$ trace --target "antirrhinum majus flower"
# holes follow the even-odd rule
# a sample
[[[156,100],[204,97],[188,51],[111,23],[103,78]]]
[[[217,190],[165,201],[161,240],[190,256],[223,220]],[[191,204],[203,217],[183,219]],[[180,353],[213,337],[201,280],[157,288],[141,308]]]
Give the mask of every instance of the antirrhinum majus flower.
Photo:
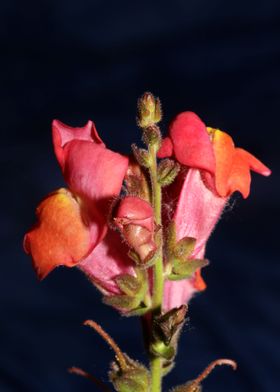
[[[244,198],[248,197],[251,183],[250,169],[266,176],[270,175],[270,170],[251,154],[243,149],[235,148],[231,137],[224,132],[211,128],[207,128],[197,115],[191,112],[183,112],[176,117],[170,125],[169,136],[163,140],[162,146],[157,156],[162,158],[174,156],[183,168],[175,183],[166,189],[164,202],[168,211],[165,224],[168,225],[172,220],[175,224],[177,240],[187,237],[195,238],[196,242],[192,255],[193,259],[204,258],[206,244],[209,237],[231,195],[236,191],[241,192]],[[192,279],[177,281],[166,281],[165,286],[164,305],[166,310],[179,306],[189,300],[195,292],[203,290],[206,286],[198,270]]]
[[[121,273],[134,273],[128,257],[120,242],[115,238],[119,236],[110,229],[109,233],[107,221],[113,199],[119,195],[128,165],[128,158],[122,155],[107,149],[97,133],[94,125],[90,120],[84,127],[72,128],[56,120],[53,123],[53,138],[55,153],[69,189],[59,189],[48,196],[41,202],[36,211],[38,222],[26,235],[24,241],[25,250],[32,255],[34,267],[39,278],[42,279],[57,266],[77,266],[81,269],[106,292],[118,291],[114,278]],[[114,256],[110,250],[113,245],[115,250]]]

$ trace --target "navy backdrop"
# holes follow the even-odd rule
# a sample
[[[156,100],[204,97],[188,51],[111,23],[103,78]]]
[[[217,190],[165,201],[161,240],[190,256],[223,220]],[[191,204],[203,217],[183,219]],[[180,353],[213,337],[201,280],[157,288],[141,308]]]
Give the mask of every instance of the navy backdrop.
[[[217,369],[205,383],[205,391],[250,392],[279,391],[280,377],[279,300],[280,296],[279,231],[279,185],[280,35],[280,1],[175,0],[171,2],[147,1],[30,1],[2,0],[0,5],[1,69],[0,109],[1,113],[1,237],[0,302],[0,391],[69,392],[97,390],[89,381],[67,374],[66,368],[75,364],[85,368],[104,380],[112,353],[96,334],[81,325],[83,319],[92,318],[101,323],[127,353],[142,360],[144,353],[138,319],[123,319],[111,309],[102,305],[99,294],[76,269],[58,269],[40,284],[37,280],[29,259],[22,251],[22,236],[35,220],[34,210],[41,198],[64,183],[52,150],[50,127],[51,119],[57,118],[74,126],[83,125],[89,119],[93,119],[104,140],[110,148],[128,153],[131,142],[140,141],[140,133],[135,124],[135,108],[137,97],[148,89],[161,97],[165,116],[162,124],[165,128],[174,114],[187,109],[195,111],[209,124],[228,131],[239,145],[253,152],[273,170],[273,176],[267,179],[254,175],[251,195],[245,202],[237,195],[210,240],[207,254],[212,263],[204,273],[209,288],[190,303],[190,320],[183,333],[176,368],[166,379],[165,390],[197,375],[208,362],[219,357],[230,357],[238,360],[239,370]]]

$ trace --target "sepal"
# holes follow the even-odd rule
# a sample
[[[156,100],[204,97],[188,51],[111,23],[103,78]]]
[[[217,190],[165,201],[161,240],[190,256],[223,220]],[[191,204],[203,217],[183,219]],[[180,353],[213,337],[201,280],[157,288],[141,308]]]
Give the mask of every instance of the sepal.
[[[147,277],[145,272],[139,269],[136,269],[137,276],[133,276],[128,274],[119,275],[119,276],[115,278],[115,282],[123,294],[118,295],[106,296],[103,298],[103,302],[108,305],[123,310],[127,316],[142,315],[146,313],[149,309],[146,303],[147,299],[147,294],[148,286]]]
[[[132,150],[135,158],[139,165],[144,167],[146,168],[150,168],[152,164],[151,156],[148,151],[142,148],[138,148],[135,144],[132,144]]]
[[[169,280],[180,280],[184,279],[191,278],[193,275],[197,270],[206,266],[209,264],[209,261],[205,259],[187,259],[189,260],[174,259],[173,262],[173,266],[171,274],[168,277]]]
[[[148,371],[145,366],[138,362],[131,359],[126,355],[125,356],[127,365],[126,369],[121,368],[118,362],[114,361],[111,365],[111,369],[109,373],[109,378],[117,392],[149,392],[150,388],[150,375]]]
[[[162,187],[167,186],[169,185],[174,181],[178,174],[180,170],[180,164],[172,160],[168,159],[164,159],[159,163],[158,168],[158,174],[157,172],[158,178],[158,182]]]

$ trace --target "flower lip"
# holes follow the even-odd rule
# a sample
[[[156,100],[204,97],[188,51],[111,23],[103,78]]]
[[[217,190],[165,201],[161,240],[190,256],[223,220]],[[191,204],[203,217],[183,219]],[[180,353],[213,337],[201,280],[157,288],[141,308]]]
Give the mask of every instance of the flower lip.
[[[247,151],[240,148],[236,148],[232,139],[228,134],[218,129],[210,127],[206,127],[196,114],[189,112],[183,112],[176,116],[170,125],[169,132],[169,136],[163,140],[162,147],[157,155],[161,158],[168,157],[174,154],[179,163],[191,168],[196,168],[204,172],[204,178],[209,187],[213,189],[213,184],[217,193],[222,197],[227,197],[236,191],[240,192],[244,198],[247,198],[250,192],[250,186],[251,180],[250,169],[264,176],[268,176],[272,173],[269,168]]]
[[[31,253],[33,260],[33,265],[39,278],[42,279],[57,266],[64,265],[71,267],[75,265],[82,259],[86,257],[91,248],[91,234],[90,229],[83,220],[81,212],[81,207],[76,198],[68,190],[61,188],[44,199],[37,208],[36,213],[39,222],[24,236],[24,248],[27,254]]]

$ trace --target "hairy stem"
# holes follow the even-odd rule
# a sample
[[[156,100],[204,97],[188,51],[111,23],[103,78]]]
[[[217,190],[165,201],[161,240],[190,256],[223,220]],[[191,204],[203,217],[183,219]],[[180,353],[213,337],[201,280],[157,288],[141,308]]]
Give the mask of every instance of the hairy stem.
[[[150,152],[152,159],[152,164],[150,168],[150,174],[152,187],[153,205],[156,224],[160,227],[157,236],[158,254],[153,269],[153,282],[152,305],[152,318],[161,313],[164,286],[163,261],[162,243],[161,214],[161,187],[158,182],[157,175],[157,151],[156,147],[152,146],[150,148]],[[150,362],[151,374],[151,392],[161,392],[162,367],[162,361],[160,357],[157,357],[151,354]]]

